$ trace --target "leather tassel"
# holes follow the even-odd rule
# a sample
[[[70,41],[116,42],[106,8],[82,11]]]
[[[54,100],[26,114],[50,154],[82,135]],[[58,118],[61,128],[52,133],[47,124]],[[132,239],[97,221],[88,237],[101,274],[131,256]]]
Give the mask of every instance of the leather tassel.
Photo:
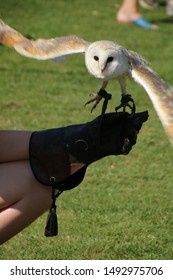
[[[56,197],[54,197],[52,204],[49,210],[49,215],[48,213],[47,221],[45,229],[45,236],[48,237],[52,237],[57,235],[58,233],[58,220],[56,212],[56,207],[55,203]]]

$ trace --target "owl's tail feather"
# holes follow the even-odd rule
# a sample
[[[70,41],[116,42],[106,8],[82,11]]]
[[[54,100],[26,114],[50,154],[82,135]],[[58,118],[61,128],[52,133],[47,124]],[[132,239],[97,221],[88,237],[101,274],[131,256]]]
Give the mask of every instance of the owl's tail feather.
[[[173,145],[173,89],[170,87],[155,74],[150,68],[145,65],[142,65],[138,66],[132,65],[132,69],[131,74],[135,81],[141,85],[145,89],[148,94],[155,109],[160,119],[166,133],[172,145]]]

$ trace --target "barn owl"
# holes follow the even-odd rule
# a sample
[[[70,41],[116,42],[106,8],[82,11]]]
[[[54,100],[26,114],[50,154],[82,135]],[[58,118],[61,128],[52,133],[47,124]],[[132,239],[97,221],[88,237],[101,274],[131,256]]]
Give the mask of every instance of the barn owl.
[[[149,96],[167,134],[172,144],[173,144],[173,93],[172,89],[153,72],[151,68],[149,68],[145,59],[138,54],[119,45],[111,41],[104,40],[92,42],[89,42],[83,39],[73,35],[59,38],[46,39],[30,40],[0,20],[0,43],[1,43],[15,49],[20,54],[26,57],[41,60],[54,60],[58,61],[63,59],[72,54],[83,53],[85,54],[85,62],[88,72],[93,76],[102,82],[101,88],[95,98],[91,99],[87,104],[95,100],[94,109],[102,98],[102,93],[106,92],[105,90],[109,81],[115,78],[119,83],[122,97],[130,96],[127,93],[127,81],[128,77],[132,78],[143,87]]]

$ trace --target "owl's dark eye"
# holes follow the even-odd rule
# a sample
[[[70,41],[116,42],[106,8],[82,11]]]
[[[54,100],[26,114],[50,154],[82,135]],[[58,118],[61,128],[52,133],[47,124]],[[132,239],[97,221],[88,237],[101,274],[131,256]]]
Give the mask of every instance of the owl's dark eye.
[[[94,56],[94,60],[97,61],[99,60],[99,57],[98,56]]]
[[[108,63],[113,61],[113,57],[108,57],[107,61]]]

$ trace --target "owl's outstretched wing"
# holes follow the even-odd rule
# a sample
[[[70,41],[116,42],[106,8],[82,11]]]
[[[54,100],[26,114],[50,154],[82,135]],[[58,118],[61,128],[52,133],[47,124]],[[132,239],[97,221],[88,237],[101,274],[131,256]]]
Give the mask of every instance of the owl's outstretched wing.
[[[172,145],[173,145],[173,89],[170,87],[155,74],[149,67],[144,64],[137,65],[136,66],[134,62],[131,62],[132,69],[131,70],[131,74],[132,78],[144,88],[148,94],[155,109],[158,115],[167,135]]]
[[[123,51],[123,52],[126,56],[128,60],[130,65],[132,66],[132,64],[136,66],[144,65],[148,65],[149,64],[147,60],[143,57],[137,53],[128,49],[124,48]]]
[[[74,35],[63,37],[58,38],[46,39],[31,40],[27,38],[17,31],[12,28],[6,24],[0,19],[0,43],[13,48],[19,53],[24,56],[35,59],[42,60],[55,59],[56,61],[60,60],[65,57],[76,53],[84,53],[86,49],[90,43]]]

